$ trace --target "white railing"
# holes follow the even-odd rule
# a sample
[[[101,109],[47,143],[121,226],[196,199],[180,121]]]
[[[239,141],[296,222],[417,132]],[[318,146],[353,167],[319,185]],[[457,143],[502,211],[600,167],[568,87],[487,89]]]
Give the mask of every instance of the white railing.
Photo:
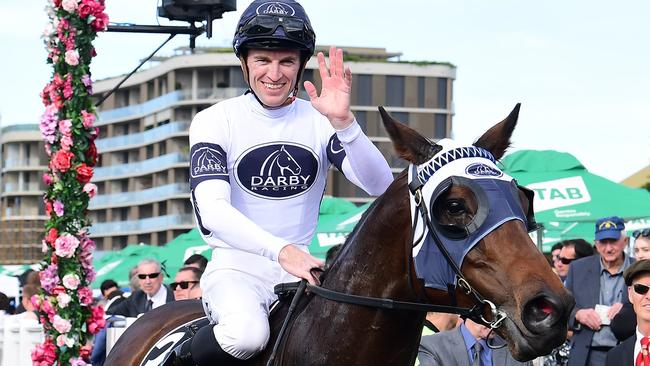
[[[1,331],[2,337],[0,354],[2,359],[1,366],[32,366],[31,354],[38,344],[42,343],[44,338],[43,329],[36,319],[28,318],[18,315],[4,317]]]

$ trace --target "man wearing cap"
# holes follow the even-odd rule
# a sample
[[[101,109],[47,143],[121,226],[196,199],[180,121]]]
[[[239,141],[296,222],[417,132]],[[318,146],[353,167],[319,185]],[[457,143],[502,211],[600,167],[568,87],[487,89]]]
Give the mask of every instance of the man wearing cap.
[[[572,262],[566,280],[566,287],[573,295],[576,301],[576,305],[570,317],[569,324],[574,331],[573,342],[569,359],[569,366],[604,365],[607,352],[617,344],[617,340],[610,328],[610,320],[616,316],[624,303],[628,301],[628,293],[625,289],[623,274],[624,270],[629,267],[633,260],[623,252],[629,240],[624,232],[625,225],[621,218],[615,216],[600,219],[596,222],[595,231],[595,246],[599,255],[590,256]]]
[[[648,345],[650,341],[650,292],[648,291],[650,287],[650,260],[639,260],[631,265],[624,273],[625,284],[628,286],[627,291],[630,300],[636,313],[636,318],[637,324],[635,334],[608,352],[606,362],[606,366],[631,365],[640,366],[650,365],[650,355],[648,352]]]

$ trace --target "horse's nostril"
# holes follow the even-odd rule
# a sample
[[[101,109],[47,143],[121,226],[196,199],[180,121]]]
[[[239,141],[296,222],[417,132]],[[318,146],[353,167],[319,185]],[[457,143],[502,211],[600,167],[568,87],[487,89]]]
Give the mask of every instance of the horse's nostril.
[[[542,295],[529,301],[524,308],[523,319],[526,327],[533,332],[542,331],[550,326],[553,326],[556,321],[560,318],[558,308],[549,297]]]

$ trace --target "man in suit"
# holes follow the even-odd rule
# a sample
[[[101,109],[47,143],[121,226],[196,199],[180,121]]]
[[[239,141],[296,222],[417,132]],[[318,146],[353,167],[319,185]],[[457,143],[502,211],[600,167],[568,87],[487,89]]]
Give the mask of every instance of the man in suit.
[[[431,335],[423,336],[419,348],[418,359],[420,366],[435,366],[439,365],[450,366],[524,366],[531,366],[532,362],[522,363],[514,360],[506,347],[493,350],[487,347],[486,341],[490,333],[490,329],[467,318],[460,326],[455,329],[446,331]]]
[[[607,352],[617,344],[617,340],[611,330],[610,322],[619,312],[623,303],[628,302],[628,293],[625,289],[623,277],[623,271],[634,261],[623,252],[629,241],[624,232],[624,221],[618,217],[607,217],[597,221],[595,229],[595,244],[598,255],[586,257],[572,262],[566,280],[566,287],[574,296],[576,304],[569,320],[569,326],[574,331],[569,359],[569,366],[602,366],[605,362]]]
[[[650,341],[650,260],[646,259],[635,262],[624,272],[624,278],[629,298],[635,312],[637,324],[635,334],[608,352],[606,360],[606,366],[632,365],[641,366],[646,366],[650,365],[650,355],[648,355],[648,345]]]
[[[122,315],[128,317],[136,317],[140,314],[144,313],[170,302],[174,301],[173,293],[170,288],[162,284],[163,280],[163,276],[160,262],[154,259],[144,259],[138,265],[138,272],[137,276],[141,289],[131,294],[128,299],[113,305],[106,310],[107,314],[114,315]]]

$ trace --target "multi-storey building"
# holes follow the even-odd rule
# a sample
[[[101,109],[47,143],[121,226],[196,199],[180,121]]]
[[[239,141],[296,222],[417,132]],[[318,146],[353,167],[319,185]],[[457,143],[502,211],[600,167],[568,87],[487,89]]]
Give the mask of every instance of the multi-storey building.
[[[48,162],[38,125],[34,124],[21,124],[3,127],[0,131],[1,154],[0,193],[0,264],[11,264],[32,263],[42,256],[41,245],[44,229],[45,217],[42,198],[45,188],[42,182],[42,175],[47,169]]]
[[[100,156],[93,180],[100,192],[91,202],[92,236],[100,250],[118,249],[130,243],[163,244],[195,226],[189,199],[188,171],[189,161],[188,128],[192,118],[197,112],[221,100],[242,94],[246,89],[238,60],[231,51],[212,49],[198,49],[192,54],[180,50],[177,56],[157,59],[159,63],[132,76],[100,106],[97,125],[101,131],[97,146]],[[442,63],[389,61],[401,55],[376,48],[348,48],[346,57],[353,74],[351,108],[366,133],[384,155],[396,174],[403,169],[406,164],[393,153],[392,145],[381,123],[377,107],[382,104],[394,116],[434,140],[450,135],[453,114],[452,91],[456,71],[453,65]],[[371,199],[348,181],[333,167],[329,173],[326,194],[361,202]],[[122,80],[120,76],[99,81],[94,84],[95,97],[100,98]],[[308,64],[303,77],[319,86],[317,64],[314,57]]]

